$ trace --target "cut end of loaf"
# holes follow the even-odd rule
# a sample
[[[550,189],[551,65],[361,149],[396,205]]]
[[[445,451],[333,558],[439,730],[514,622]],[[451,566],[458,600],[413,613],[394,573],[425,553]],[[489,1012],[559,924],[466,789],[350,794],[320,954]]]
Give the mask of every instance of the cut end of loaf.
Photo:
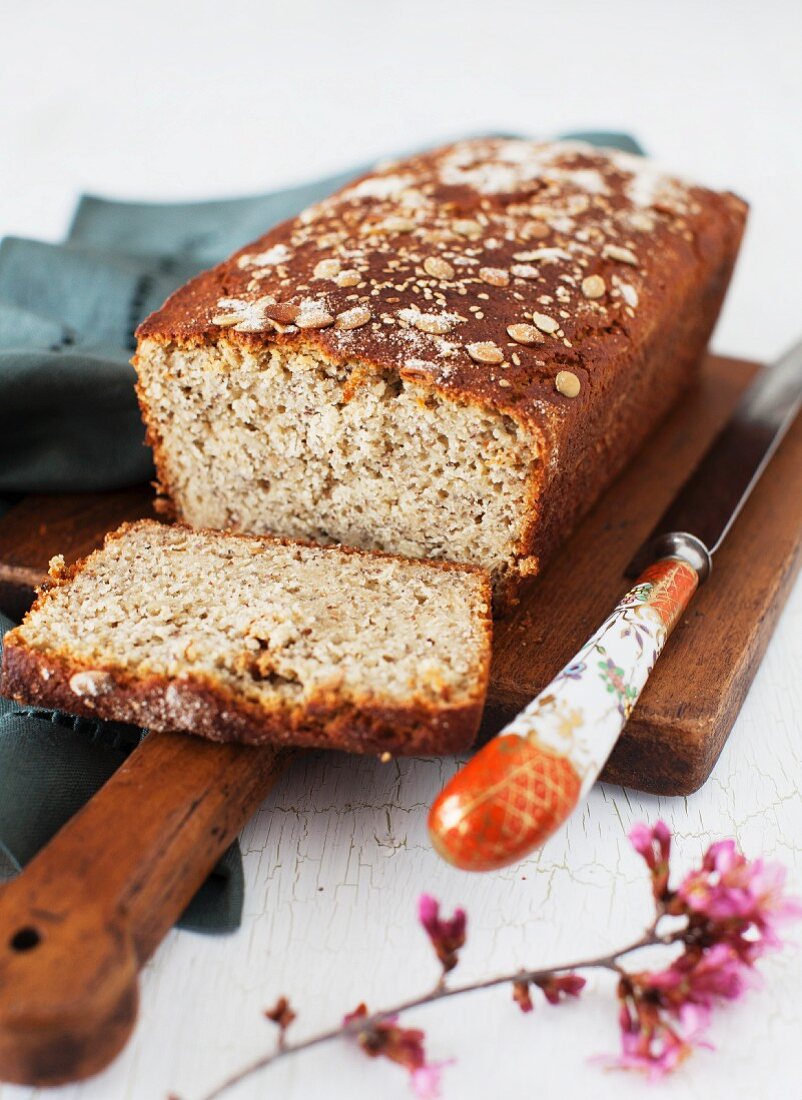
[[[140,724],[156,730],[188,731],[219,740],[341,748],[356,752],[443,753],[467,749],[476,734],[486,691],[490,656],[490,589],[486,574],[469,568],[407,561],[391,557],[266,538],[229,535],[141,521],[109,535],[104,548],[69,570],[58,570],[21,625],[5,637],[3,691],[23,702]]]
[[[335,363],[313,346],[303,349],[222,339],[215,343],[142,341],[137,356],[138,386],[162,487],[180,519],[192,526],[271,534],[387,552],[413,558],[464,562],[488,569],[498,595],[520,573],[532,571],[523,554],[539,472],[535,436],[502,411],[450,398],[395,371],[357,362]]]
[[[539,142],[490,138],[465,141],[383,165],[262,236],[179,290],[137,329],[140,401],[166,503],[187,522],[347,543],[411,556],[469,562],[489,569],[499,612],[513,603],[521,577],[532,575],[594,502],[689,383],[715,320],[739,245],[747,207],[741,200],[673,177],[646,159],[574,142]]]

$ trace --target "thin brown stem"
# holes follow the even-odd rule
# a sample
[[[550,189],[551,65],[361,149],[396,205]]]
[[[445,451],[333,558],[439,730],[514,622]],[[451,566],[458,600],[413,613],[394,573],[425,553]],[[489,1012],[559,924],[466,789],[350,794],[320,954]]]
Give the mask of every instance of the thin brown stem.
[[[376,1012],[347,1024],[343,1024],[296,1043],[280,1043],[273,1052],[261,1056],[245,1066],[204,1096],[201,1100],[216,1100],[242,1081],[286,1056],[293,1055],[344,1036],[357,1034],[386,1019],[445,999],[518,981],[538,982],[565,972],[594,969],[605,969],[621,974],[620,959],[643,947],[675,941],[675,936],[661,937],[656,934],[657,920],[640,939],[608,955],[582,960],[542,969],[519,971],[457,986],[447,986],[443,977],[429,993],[404,1001],[393,1007]]]

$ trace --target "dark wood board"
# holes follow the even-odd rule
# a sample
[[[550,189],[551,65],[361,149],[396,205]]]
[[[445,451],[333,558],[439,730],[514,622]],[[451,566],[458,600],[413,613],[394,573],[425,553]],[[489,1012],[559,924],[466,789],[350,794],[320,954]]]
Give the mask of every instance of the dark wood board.
[[[655,793],[678,795],[695,791],[710,774],[737,715],[802,559],[802,422],[795,423],[716,559],[712,577],[697,595],[664,652],[604,774],[605,779]],[[493,672],[483,733],[494,732],[542,689],[602,620],[628,584],[622,573],[633,553],[727,417],[757,368],[752,363],[710,356],[704,366],[700,382],[655,434],[649,444],[588,516],[542,576],[531,582],[517,611],[496,625]],[[0,519],[0,607],[20,615],[53,554],[62,553],[68,562],[86,553],[123,520],[151,514],[151,491],[144,488],[115,493],[26,498]]]

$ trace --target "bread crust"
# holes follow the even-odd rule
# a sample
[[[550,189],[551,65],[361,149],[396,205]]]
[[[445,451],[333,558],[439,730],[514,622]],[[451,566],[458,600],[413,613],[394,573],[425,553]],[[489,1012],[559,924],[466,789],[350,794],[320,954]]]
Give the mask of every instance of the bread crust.
[[[336,749],[361,754],[390,752],[394,755],[449,755],[469,750],[475,738],[483,710],[484,695],[467,705],[438,708],[422,704],[389,708],[370,696],[344,705],[334,693],[318,695],[303,708],[266,710],[226,692],[207,678],[195,677],[182,681],[171,702],[169,692],[177,683],[160,677],[134,677],[99,663],[88,664],[42,653],[13,638],[4,648],[2,684],[3,694],[23,704],[60,709],[72,714],[136,724],[158,732],[186,732],[220,742]],[[69,683],[78,672],[108,672],[108,689],[100,696],[76,696]]]
[[[1,691],[4,695],[26,705],[58,708],[77,715],[133,723],[156,731],[193,733],[215,741],[338,749],[359,753],[391,752],[396,755],[438,755],[465,751],[471,746],[479,726],[488,684],[492,641],[491,595],[489,580],[481,569],[434,561],[426,565],[447,571],[469,572],[477,576],[485,610],[476,620],[482,637],[480,674],[469,698],[459,704],[436,704],[418,700],[404,706],[387,706],[387,701],[368,693],[346,701],[334,691],[318,691],[302,705],[268,708],[236,695],[205,675],[176,678],[134,673],[113,664],[80,660],[65,651],[42,651],[26,643],[21,626],[4,636]],[[55,590],[67,584],[103,552],[98,549],[80,562],[56,570],[39,590],[31,611],[44,608]],[[300,544],[324,551],[387,560],[393,556],[341,547],[324,547],[276,537],[228,533],[225,537],[289,546]],[[76,693],[70,682],[79,673],[100,674],[97,694]],[[104,546],[132,532],[154,526],[151,520],[126,523],[106,537]]]
[[[391,371],[404,381],[452,400],[510,417],[541,459],[531,476],[513,562],[495,595],[499,610],[510,606],[522,578],[536,573],[690,383],[717,317],[739,248],[747,210],[743,200],[662,175],[645,159],[574,143],[534,143],[491,139],[459,143],[381,168],[283,224],[179,290],[137,329],[141,350],[150,340],[165,347],[212,346],[224,340],[253,349],[281,346],[317,355],[351,371]],[[140,385],[140,401],[157,468],[159,488],[174,515],[182,514],[156,418]],[[532,322],[535,315],[546,328],[530,346],[510,339],[509,327]],[[444,334],[422,332],[415,311],[456,319]],[[340,316],[357,307],[368,310],[371,321],[351,330],[338,328]],[[557,375],[568,370],[581,383],[578,397],[566,397],[556,386]],[[476,362],[476,344],[497,348],[501,363]],[[599,298],[582,290],[588,276],[602,279],[605,289]],[[358,268],[359,284],[338,285],[349,264]],[[321,261],[338,267],[339,275],[320,276]]]

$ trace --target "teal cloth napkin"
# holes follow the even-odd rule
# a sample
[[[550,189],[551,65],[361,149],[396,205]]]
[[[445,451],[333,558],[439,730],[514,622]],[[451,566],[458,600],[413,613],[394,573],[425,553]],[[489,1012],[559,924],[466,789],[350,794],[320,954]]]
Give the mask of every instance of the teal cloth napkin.
[[[15,875],[111,776],[140,741],[145,732],[134,726],[71,716],[55,711],[20,707],[0,697],[0,882]],[[235,931],[240,925],[244,893],[244,879],[240,852],[236,844],[229,848],[181,916],[178,926],[198,932],[223,933]],[[14,623],[0,612],[0,654],[2,650],[2,637]]]
[[[153,204],[115,202],[92,196],[81,197],[65,243],[57,245],[11,237],[0,244],[0,514],[23,493],[97,491],[140,483],[151,477],[152,469],[134,392],[134,373],[130,363],[136,325],[187,279],[366,170],[364,165],[321,180],[257,196],[199,203]],[[67,716],[58,712],[22,710],[0,698],[0,878],[15,874],[112,774],[144,734],[134,727]],[[238,847],[233,845],[185,912],[181,925],[204,932],[230,931],[239,925],[243,898],[242,865]],[[629,136],[611,131],[563,135],[640,154],[643,149]],[[0,636],[12,623],[0,615]]]

